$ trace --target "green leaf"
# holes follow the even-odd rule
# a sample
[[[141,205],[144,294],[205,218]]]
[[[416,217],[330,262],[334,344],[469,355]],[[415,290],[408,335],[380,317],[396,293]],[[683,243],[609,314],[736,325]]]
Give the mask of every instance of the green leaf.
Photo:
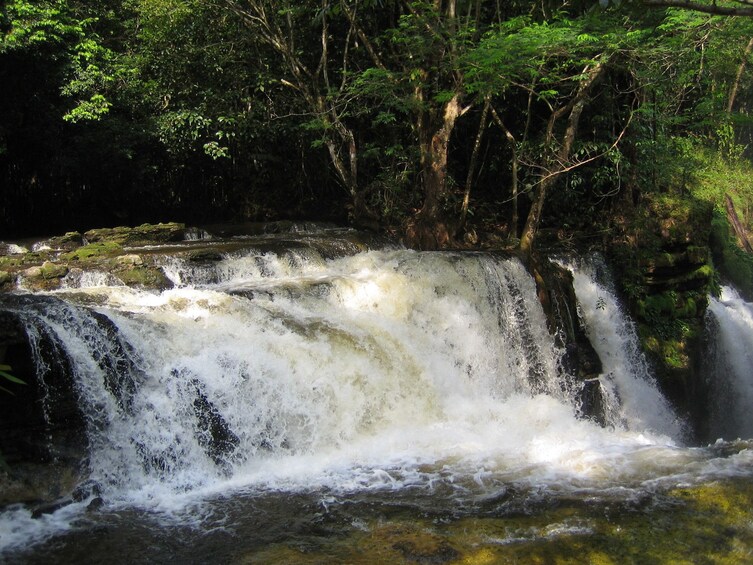
[[[1,370],[0,371],[0,376],[1,376],[8,380],[17,384],[27,385],[26,384],[23,380],[22,380],[16,377],[5,371]]]

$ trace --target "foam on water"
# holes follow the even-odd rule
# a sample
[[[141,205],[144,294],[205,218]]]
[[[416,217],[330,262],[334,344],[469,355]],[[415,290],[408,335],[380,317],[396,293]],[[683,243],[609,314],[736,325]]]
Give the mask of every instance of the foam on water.
[[[711,350],[708,356],[708,372],[713,401],[711,406],[710,429],[710,437],[722,437],[726,439],[745,438],[753,437],[753,419],[750,408],[753,404],[753,304],[744,300],[732,287],[724,286],[720,298],[711,297],[708,311],[715,321],[716,330],[711,337]]]
[[[611,426],[604,428],[578,417],[577,384],[560,370],[561,353],[548,333],[533,281],[518,261],[487,256],[391,250],[330,259],[309,253],[228,257],[203,272],[176,263],[170,276],[180,286],[157,294],[121,286],[82,285],[81,290],[56,292],[59,301],[24,311],[28,327],[45,326],[71,360],[89,438],[89,478],[98,485],[107,504],[174,512],[189,507],[198,499],[243,491],[324,489],[336,492],[450,485],[466,492],[483,493],[488,485],[502,483],[541,485],[554,489],[591,489],[632,488],[667,477],[681,478],[746,465],[749,461],[718,463],[704,451],[678,447],[683,429],[653,382],[636,348],[634,333],[613,296],[591,273],[576,269],[574,284],[604,369],[603,386],[615,389]],[[5,529],[18,516],[6,512],[0,521]],[[95,312],[79,304],[98,303]],[[97,300],[82,300],[82,291]]]
[[[600,378],[601,385],[609,404],[607,414],[609,425],[630,430],[645,430],[657,434],[665,434],[676,440],[682,440],[685,434],[685,426],[672,407],[659,391],[646,359],[640,348],[634,323],[625,314],[610,281],[602,260],[597,255],[573,268],[574,286],[578,300],[580,312],[586,322],[588,336],[603,364],[603,373]]]

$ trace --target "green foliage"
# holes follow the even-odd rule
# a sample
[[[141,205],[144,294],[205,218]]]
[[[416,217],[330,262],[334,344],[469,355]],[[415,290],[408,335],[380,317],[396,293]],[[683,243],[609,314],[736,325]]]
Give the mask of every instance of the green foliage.
[[[711,245],[715,260],[719,269],[727,279],[747,297],[753,297],[753,256],[743,251],[738,245],[735,239],[725,213],[716,209],[712,223]]]
[[[26,382],[11,374],[12,367],[6,364],[0,364],[0,377],[10,382],[15,384],[26,385]],[[0,390],[8,394],[15,395],[15,393],[9,389],[3,386],[0,386]]]
[[[8,0],[0,13],[1,20],[0,29],[4,30],[0,44],[0,53],[6,53],[10,51],[45,48],[49,46],[62,45],[81,40],[84,33],[83,28],[84,22],[76,20],[70,12],[67,0],[53,0],[34,2],[30,2],[26,0]]]
[[[69,121],[99,120],[112,106],[106,95],[108,89],[112,87],[117,77],[117,55],[105,45],[97,30],[105,18],[89,14],[87,10],[77,10],[73,2],[62,0],[50,0],[30,3],[24,0],[13,0],[7,3],[3,13],[3,23],[0,27],[6,30],[0,39],[0,55],[19,52],[45,52],[62,65],[62,80],[59,86],[61,93],[71,101],[72,106],[63,117]]]
[[[154,213],[195,208],[200,217],[208,203],[231,216],[246,210],[289,213],[292,196],[345,213],[341,194],[324,150],[347,127],[357,141],[358,183],[389,224],[404,219],[422,204],[421,146],[438,130],[446,103],[458,97],[464,110],[449,140],[446,202],[462,201],[462,179],[471,176],[473,220],[510,218],[513,147],[517,158],[520,192],[532,194],[558,147],[547,138],[548,119],[556,109],[567,108],[595,61],[607,61],[610,68],[583,117],[572,152],[572,169],[560,176],[544,212],[550,227],[573,229],[606,228],[613,201],[627,190],[673,194],[689,191],[719,206],[719,193],[730,193],[748,222],[745,174],[733,164],[746,160],[752,138],[747,103],[752,94],[751,68],[745,68],[734,112],[726,113],[728,97],[753,26],[748,20],[713,17],[683,10],[648,11],[614,3],[604,10],[592,3],[526,2],[479,4],[461,2],[455,15],[446,12],[447,2],[373,0],[326,3],[283,1],[205,2],[198,0],[7,0],[0,16],[0,79],[8,85],[0,127],[0,159],[5,183],[19,188],[5,220],[31,195],[55,195],[71,204],[66,213],[86,206],[123,217],[123,202],[150,202]],[[514,147],[496,126],[485,128],[477,171],[467,171],[482,104],[488,98],[516,140]],[[264,7],[272,25],[266,30],[238,13],[255,5]],[[555,139],[565,130],[565,117],[555,123]],[[278,34],[278,45],[263,38],[270,31]],[[630,126],[616,146],[614,140],[629,120]],[[519,212],[524,215],[529,201],[522,198]],[[280,167],[294,156],[296,165]]]

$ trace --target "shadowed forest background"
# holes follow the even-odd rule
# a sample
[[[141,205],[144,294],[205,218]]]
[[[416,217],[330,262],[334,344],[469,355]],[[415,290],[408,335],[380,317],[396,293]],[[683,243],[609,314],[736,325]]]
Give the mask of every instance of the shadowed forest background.
[[[560,238],[612,238],[645,200],[659,198],[672,210],[690,196],[715,206],[723,223],[730,201],[743,229],[751,224],[749,168],[752,20],[629,2],[382,1],[377,0],[304,2],[157,0],[40,1],[6,1],[0,19],[0,165],[2,237],[18,237],[167,220],[190,222],[261,221],[290,218],[328,220],[390,231],[421,248],[517,242],[529,248],[540,227],[553,228]]]

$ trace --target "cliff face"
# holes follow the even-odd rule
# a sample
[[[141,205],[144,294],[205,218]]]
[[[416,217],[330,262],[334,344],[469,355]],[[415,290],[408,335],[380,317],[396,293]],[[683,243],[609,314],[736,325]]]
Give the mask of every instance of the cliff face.
[[[675,404],[690,417],[697,427],[705,417],[703,411],[704,383],[699,371],[705,314],[709,295],[715,285],[710,246],[712,205],[683,194],[647,194],[639,205],[620,218],[610,252],[610,257],[635,320],[644,349],[655,366],[659,383]]]

